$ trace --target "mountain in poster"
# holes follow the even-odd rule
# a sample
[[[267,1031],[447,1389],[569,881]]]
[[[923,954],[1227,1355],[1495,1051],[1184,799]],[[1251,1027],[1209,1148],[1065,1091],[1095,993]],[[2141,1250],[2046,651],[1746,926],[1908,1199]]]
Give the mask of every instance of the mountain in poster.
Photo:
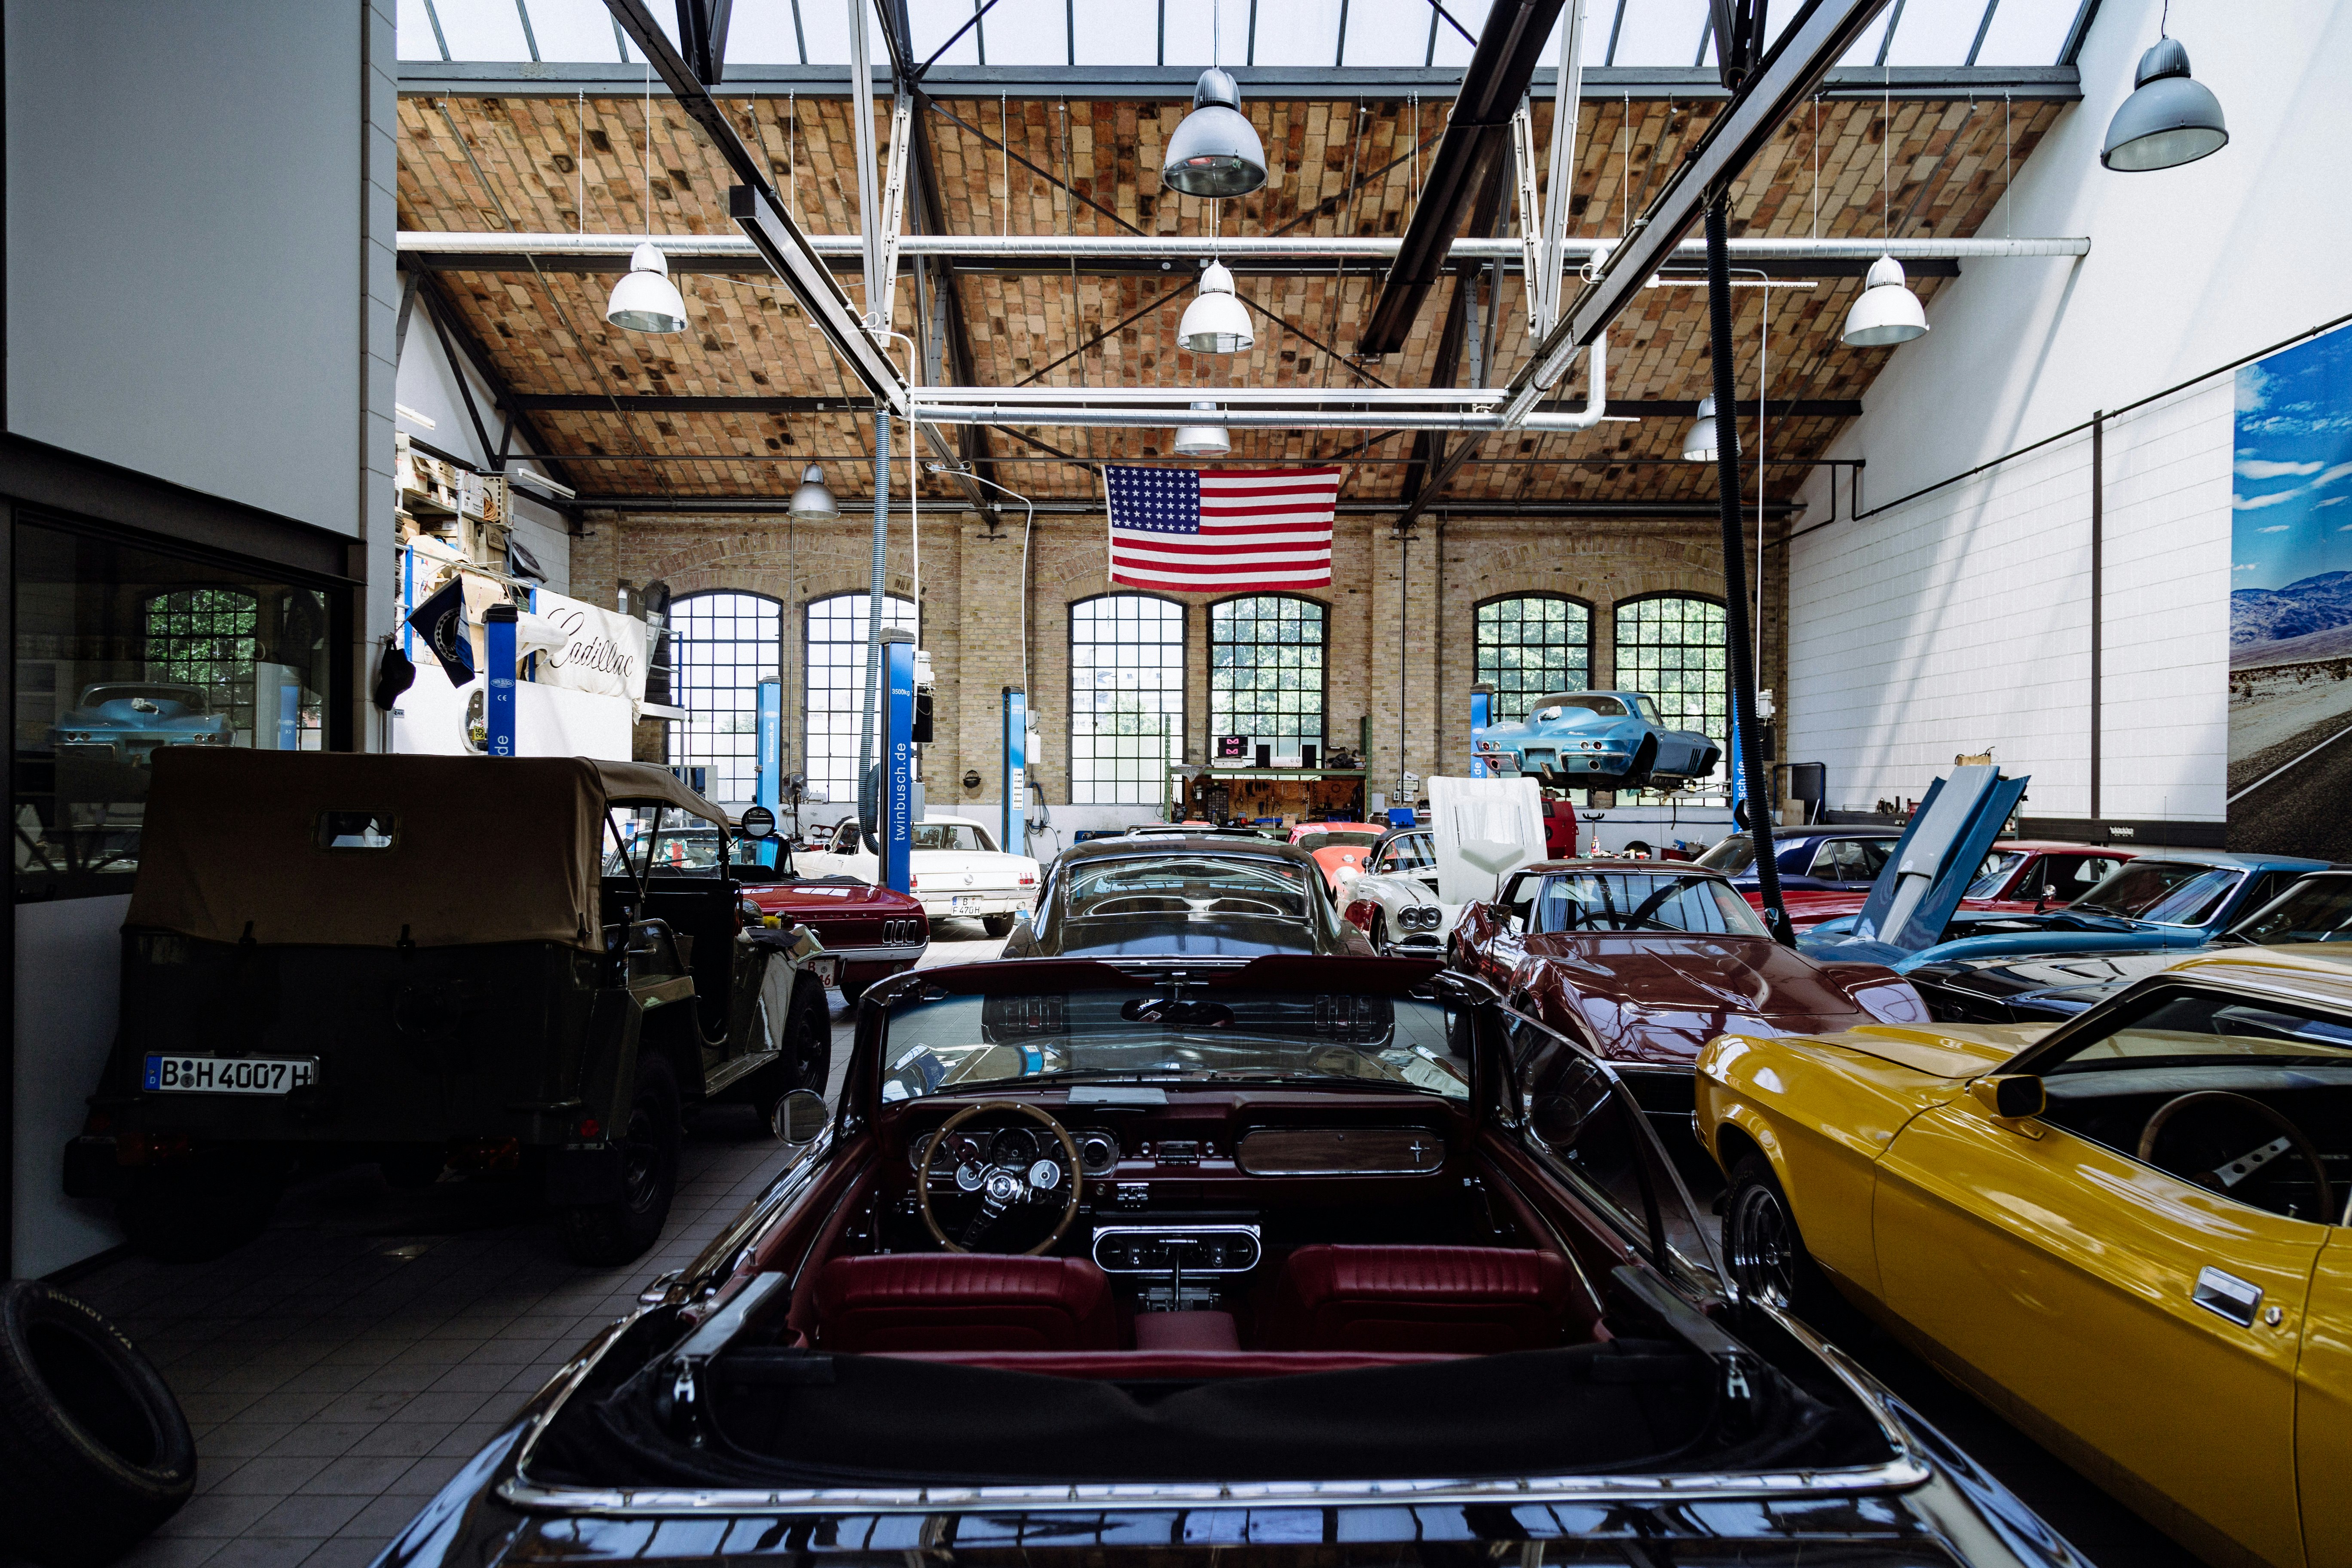
[[[2231,638],[2232,665],[2242,665],[2271,644],[2343,627],[2352,627],[2352,571],[2331,571],[2303,578],[2278,589],[2237,589],[2231,595]]]

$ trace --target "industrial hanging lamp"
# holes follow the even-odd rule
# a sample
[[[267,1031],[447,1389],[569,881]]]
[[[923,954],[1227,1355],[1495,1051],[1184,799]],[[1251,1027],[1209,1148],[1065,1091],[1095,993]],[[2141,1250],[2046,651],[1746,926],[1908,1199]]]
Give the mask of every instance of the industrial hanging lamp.
[[[1163,184],[1183,195],[1204,197],[1243,196],[1262,187],[1268,179],[1264,148],[1256,131],[1240,109],[1241,98],[1234,77],[1213,65],[1198,78],[1192,109],[1168,141],[1162,169]]]
[[[1903,267],[1889,254],[1873,264],[1865,276],[1865,287],[1850,310],[1841,335],[1843,344],[1855,348],[1891,346],[1918,338],[1929,331],[1922,304],[1908,288]],[[1891,245],[1891,144],[1894,138],[1890,90],[1883,111],[1882,151],[1883,228]]]
[[[2103,166],[2117,172],[2149,172],[2189,163],[2221,149],[2229,140],[2221,106],[2212,91],[2191,79],[2189,58],[2179,41],[2162,37],[2139,58],[2135,79],[2136,89],[2121,105],[2111,121],[2100,157]]]
[[[650,132],[650,65],[646,75],[645,167],[646,240],[634,249],[628,272],[615,284],[608,299],[605,319],[613,325],[632,331],[657,334],[682,333],[687,324],[683,297],[670,279],[665,253],[651,241]]]
[[[803,521],[825,521],[836,520],[840,515],[838,500],[824,481],[822,466],[812,464],[805,468],[800,484],[792,496],[788,508],[791,518]]]
[[[1227,430],[1222,426],[1205,425],[1177,427],[1172,449],[1175,456],[1195,458],[1220,458],[1230,454],[1231,443]],[[1214,402],[1196,402],[1191,405],[1195,411],[1215,412],[1218,406]]]
[[[1232,273],[1221,263],[1212,261],[1203,270],[1195,299],[1187,307],[1180,323],[1179,342],[1183,349],[1197,353],[1230,354],[1250,351],[1255,339],[1247,309],[1235,297]]]
[[[1683,446],[1682,456],[1685,460],[1695,462],[1715,462],[1717,458],[1717,439],[1716,405],[1713,396],[1702,398],[1697,407],[1696,416]]]

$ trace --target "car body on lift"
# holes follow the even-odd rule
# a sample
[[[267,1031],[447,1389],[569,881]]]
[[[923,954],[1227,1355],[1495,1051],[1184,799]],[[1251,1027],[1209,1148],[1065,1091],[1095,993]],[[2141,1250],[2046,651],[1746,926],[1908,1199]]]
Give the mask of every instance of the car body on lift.
[[[638,1311],[598,1334],[446,1484],[386,1552],[403,1568],[802,1557],[878,1563],[886,1546],[995,1562],[998,1542],[1030,1568],[1195,1563],[1211,1542],[1246,1563],[1405,1566],[1505,1562],[1835,1563],[1855,1568],[2077,1568],[2082,1560],[2026,1507],[1806,1326],[1767,1301],[1727,1310],[1696,1206],[1619,1083],[1572,1043],[1501,1008],[1488,987],[1422,961],[1313,957],[1102,963],[1038,960],[953,966],[886,982],[866,997],[838,1110],[816,1105],[793,1162],[692,1266],[649,1287]]]
[[[1436,956],[1444,952],[1447,935],[1458,921],[1463,905],[1444,903],[1440,896],[1433,829],[1417,826],[1392,828],[1381,836],[1368,858],[1364,872],[1339,890],[1346,920],[1363,931],[1376,952],[1406,955]]]
[[[1781,1301],[1815,1324],[1854,1306],[2205,1560],[2293,1567],[2352,1562],[2352,1492],[2337,1483],[2352,1437],[2352,1242],[2340,1174],[2352,1163],[2352,947],[2310,945],[2195,955],[2059,1026],[1880,1026],[1822,1037],[1730,1034],[1710,1044],[1698,1065],[1698,1131],[1732,1184],[1723,1205],[1726,1264],[1744,1296]]]
[[[1951,957],[1922,964],[1908,974],[1937,1021],[1972,1023],[2062,1023],[2179,961],[2185,951],[2162,948],[2127,952],[2073,952],[2050,956]],[[2260,948],[2291,955],[2304,944],[2352,942],[2352,869],[2305,874],[2208,945],[2186,950],[2186,953],[2239,952]]]
[[[206,1257],[258,1233],[289,1172],[304,1157],[377,1160],[394,1181],[431,1181],[453,1156],[480,1163],[529,1163],[542,1182],[569,1248],[584,1262],[625,1262],[658,1237],[677,1181],[681,1104],[733,1098],[767,1115],[791,1089],[824,1082],[830,1036],[821,977],[830,964],[803,930],[770,931],[746,916],[723,860],[698,868],[665,852],[667,833],[725,833],[725,816],[657,766],[575,759],[492,759],[171,748],[156,756],[139,874],[124,924],[119,1028],[81,1136],[66,1152],[68,1193],[114,1198],[132,1242],[162,1257]]]
[[[1467,905],[1447,944],[1452,964],[1493,984],[1516,1005],[1607,1061],[1650,1112],[1680,1126],[1692,1110],[1692,1066],[1707,1041],[1727,1031],[1815,1032],[1883,1021],[1926,1023],[1930,1016],[1913,986],[1880,963],[1815,960],[1776,942],[1724,875],[1692,864],[1599,858],[1540,863],[1509,874],[1496,900]]]
[[[1033,902],[1038,888],[1040,863],[1031,857],[1000,850],[992,826],[973,818],[933,814],[910,827],[909,889],[932,921],[954,916],[977,920],[990,937],[1009,933],[1015,915]],[[881,882],[880,858],[865,844],[857,822],[845,819],[818,846],[797,853],[795,860],[803,874],[814,877],[844,875],[870,884]]]
[[[1340,919],[1321,865],[1309,851],[1258,837],[1235,835],[1182,838],[1150,835],[1097,839],[1071,847],[1052,862],[1034,909],[1018,917],[1002,954],[1006,958],[1194,955],[1237,960],[1265,954],[1369,954],[1372,950],[1355,928]]]
[[[230,716],[211,711],[211,699],[205,688],[184,683],[130,681],[96,683],[84,688],[76,704],[60,714],[47,733],[50,744],[58,755],[91,757],[135,764],[147,764],[163,747],[183,745],[226,747],[235,743]],[[274,725],[276,713],[265,717]]]
[[[1703,733],[1669,729],[1651,697],[1630,691],[1565,691],[1545,694],[1531,704],[1526,720],[1487,725],[1478,743],[1485,752],[1507,753],[1516,759],[1518,772],[1539,779],[1546,788],[1669,789],[1708,776],[1721,759],[1721,748]]]

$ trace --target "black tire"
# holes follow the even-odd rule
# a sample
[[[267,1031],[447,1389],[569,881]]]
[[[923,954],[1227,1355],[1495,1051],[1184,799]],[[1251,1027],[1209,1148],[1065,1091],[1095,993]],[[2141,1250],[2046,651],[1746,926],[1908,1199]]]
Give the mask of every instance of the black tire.
[[[1015,916],[1009,914],[984,915],[981,921],[984,933],[990,938],[1002,938],[1010,935],[1015,922]]]
[[[839,981],[838,985],[845,1005],[854,1008],[858,1003],[866,988],[866,982],[854,981],[845,977]]]
[[[1656,762],[1658,748],[1654,735],[1645,737],[1636,752],[1631,767],[1617,787],[1629,790],[1641,790],[1649,787],[1651,781],[1651,773]]]
[[[147,1255],[166,1262],[189,1263],[211,1260],[256,1239],[266,1227],[284,1187],[284,1163],[264,1152],[215,1147],[185,1157],[131,1172],[118,1203],[118,1216],[131,1247]]]
[[[628,1121],[615,1140],[624,1162],[622,1196],[604,1204],[565,1205],[556,1212],[565,1250],[579,1263],[607,1267],[625,1263],[647,1250],[660,1237],[675,1195],[682,1139],[680,1102],[675,1077],[667,1061],[656,1055],[640,1055]]]
[[[17,1279],[0,1287],[0,1539],[9,1552],[55,1566],[106,1563],[145,1537],[179,1510],[192,1493],[197,1468],[194,1443],[185,1417],[158,1371],[109,1320],[80,1301],[37,1280]]]
[[[1723,1255],[1727,1269],[1743,1299],[1769,1300],[1817,1328],[1826,1328],[1843,1320],[1845,1304],[1807,1252],[1788,1199],[1767,1161],[1752,1154],[1736,1165],[1723,1208]]]
[[[1366,935],[1376,953],[1387,955],[1389,945],[1384,912],[1375,910],[1371,924]]]

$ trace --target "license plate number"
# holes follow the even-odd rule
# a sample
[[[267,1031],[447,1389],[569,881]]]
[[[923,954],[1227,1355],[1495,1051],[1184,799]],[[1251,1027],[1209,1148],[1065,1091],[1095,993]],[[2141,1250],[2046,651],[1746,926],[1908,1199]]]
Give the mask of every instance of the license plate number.
[[[318,1064],[315,1058],[232,1058],[149,1054],[144,1058],[143,1084],[146,1091],[257,1095],[284,1095],[293,1089],[312,1084],[316,1079]]]
[[[950,913],[971,913],[979,912],[982,900],[976,896],[954,896],[950,901]]]

